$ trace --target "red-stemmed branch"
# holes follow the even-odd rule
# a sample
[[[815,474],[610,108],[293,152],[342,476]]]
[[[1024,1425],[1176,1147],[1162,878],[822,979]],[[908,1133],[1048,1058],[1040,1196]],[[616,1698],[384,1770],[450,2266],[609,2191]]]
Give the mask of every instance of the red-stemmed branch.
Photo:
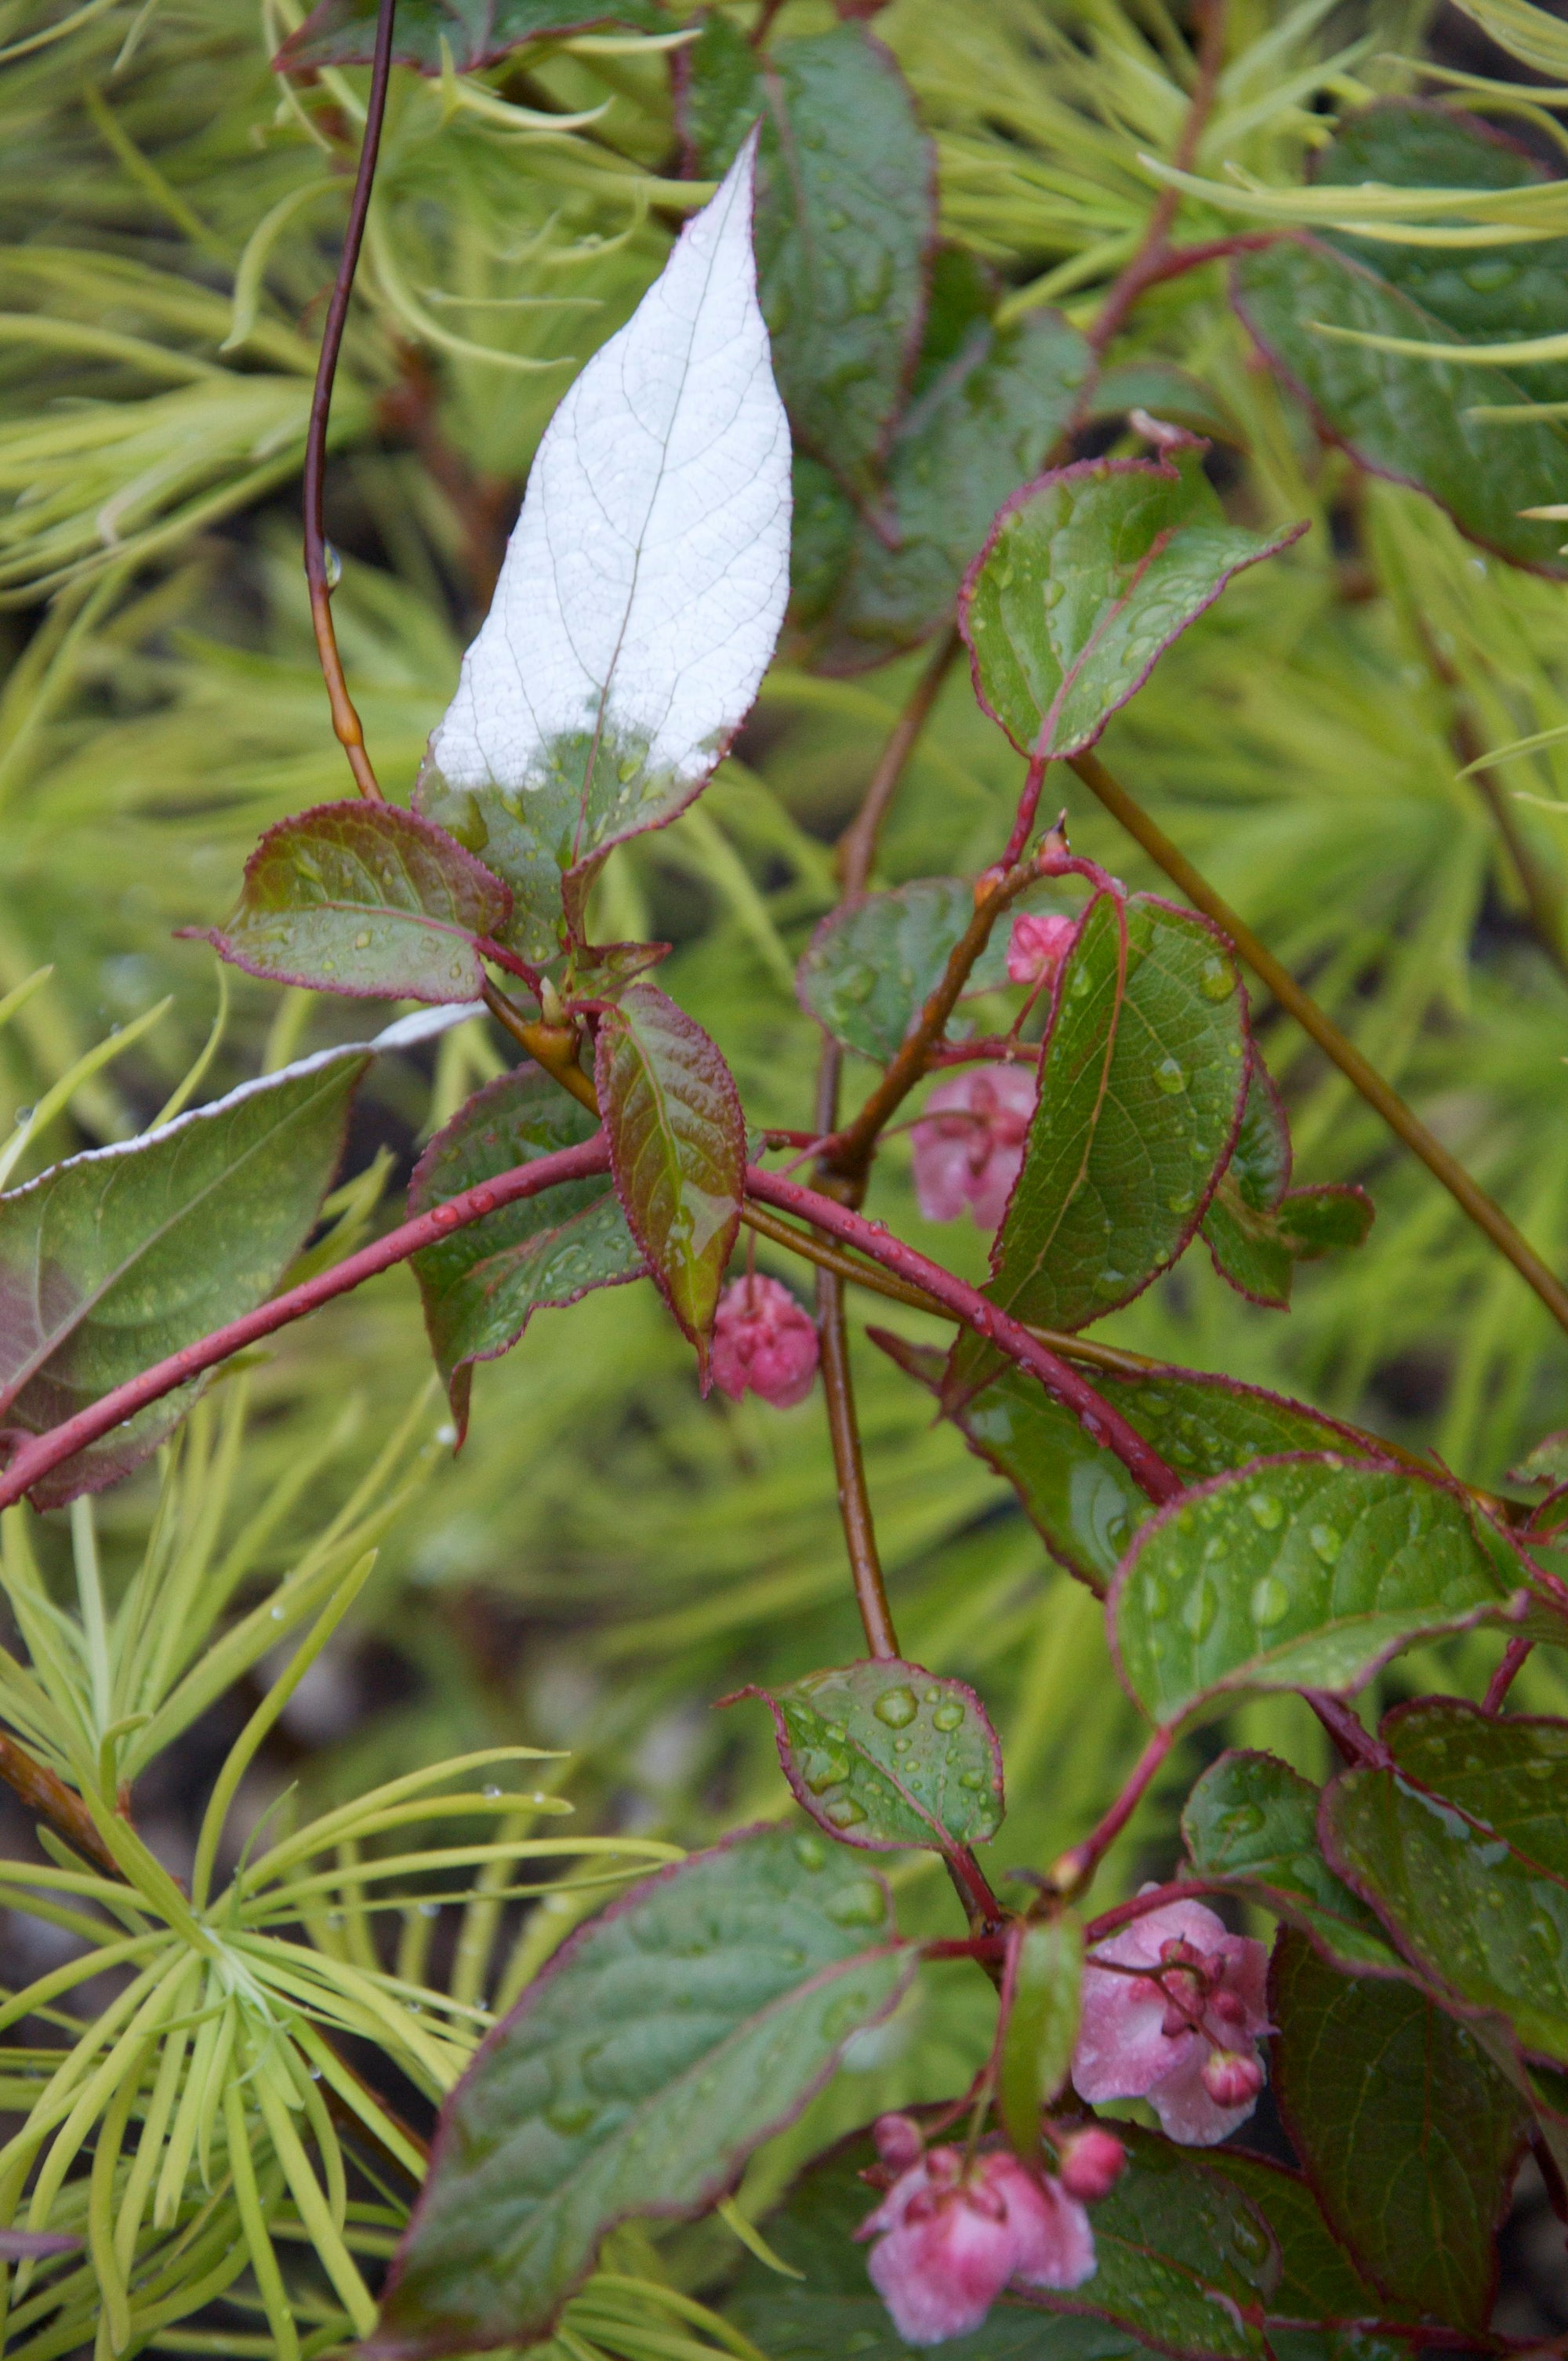
[[[346,686],[332,619],[323,511],[327,434],[333,388],[369,205],[383,124],[391,60],[395,0],[379,0],[372,71],[362,143],[344,243],[326,314],[308,424],[303,473],[304,555],[313,625],[334,729],[361,795],[375,800],[385,800],[365,747],[362,725]]]
[[[236,1353],[488,1213],[560,1184],[609,1170],[609,1151],[602,1134],[587,1142],[531,1161],[458,1194],[394,1229],[371,1245],[191,1345],[113,1390],[64,1423],[18,1444],[0,1478],[0,1509],[16,1503],[44,1476],[157,1400]]]
[[[1051,1872],[1051,1884],[1061,1894],[1072,1894],[1089,1882],[1102,1856],[1120,1833],[1167,1759],[1175,1741],[1175,1731],[1169,1728],[1157,1730],[1150,1738],[1121,1792],[1089,1837],[1059,1857]]]

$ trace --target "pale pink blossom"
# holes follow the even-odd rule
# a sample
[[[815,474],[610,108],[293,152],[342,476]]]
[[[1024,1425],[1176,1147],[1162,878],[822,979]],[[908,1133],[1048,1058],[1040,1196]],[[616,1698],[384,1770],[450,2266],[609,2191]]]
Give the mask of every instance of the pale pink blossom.
[[[1092,2103],[1124,2097],[1148,2097],[1168,2136],[1182,2144],[1212,2146],[1251,2114],[1265,2077],[1256,2045],[1266,2030],[1266,1948],[1261,1941],[1232,1935],[1214,1913],[1197,1902],[1177,1902],[1151,1911],[1094,1948],[1084,1971],[1080,2027],[1071,2074],[1080,2096]],[[1116,1972],[1117,1968],[1154,1971],[1150,1973]]]
[[[968,1206],[978,1226],[993,1230],[1001,1220],[1023,1162],[1025,1144],[1037,1093],[1034,1070],[1015,1065],[981,1066],[953,1077],[932,1091],[924,1115],[913,1130],[915,1180],[920,1210],[928,1221],[956,1219]]]
[[[1076,932],[1077,921],[1061,915],[1024,913],[1014,919],[1006,958],[1007,975],[1014,984],[1033,984],[1052,980]]]
[[[993,2301],[1008,2284],[1066,2290],[1081,2285],[1096,2269],[1092,2232],[1084,2208],[1050,2178],[1036,2176],[1005,2149],[977,2157],[966,2175],[958,2147],[938,2146],[904,2172],[857,2235],[876,2239],[867,2267],[900,2334],[911,2345],[932,2345],[979,2328]]]
[[[775,1279],[752,1274],[727,1287],[717,1309],[710,1364],[713,1378],[723,1392],[738,1401],[749,1388],[773,1406],[787,1407],[801,1401],[811,1389],[819,1358],[817,1327],[788,1289]]]
[[[1088,2203],[1106,2196],[1126,2166],[1126,2153],[1120,2140],[1100,2125],[1091,2125],[1081,2131],[1066,2135],[1058,2141],[1060,2184],[1069,2195]]]

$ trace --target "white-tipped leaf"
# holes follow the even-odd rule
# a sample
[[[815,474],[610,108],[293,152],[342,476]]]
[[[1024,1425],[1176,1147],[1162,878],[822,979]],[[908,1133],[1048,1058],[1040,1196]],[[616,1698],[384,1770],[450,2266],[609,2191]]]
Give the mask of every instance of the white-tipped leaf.
[[[751,136],[711,203],[687,225],[664,269],[629,323],[588,363],[562,401],[541,444],[488,619],[466,656],[455,701],[433,734],[415,801],[507,879],[517,899],[510,939],[537,959],[559,947],[564,906],[575,923],[596,862],[615,841],[674,817],[700,788],[751,706],[773,648],[788,590],[791,443],[757,297],[751,238],[755,135]]]

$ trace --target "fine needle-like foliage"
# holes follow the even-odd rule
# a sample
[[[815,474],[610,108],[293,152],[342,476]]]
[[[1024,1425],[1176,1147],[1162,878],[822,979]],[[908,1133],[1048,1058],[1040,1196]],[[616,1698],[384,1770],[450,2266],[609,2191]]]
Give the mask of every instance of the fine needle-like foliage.
[[[1526,2150],[1553,2207],[1568,2173],[1563,1380],[1568,1370],[1568,1161],[1560,1139],[1568,811],[1568,39],[1532,0],[1462,0],[1485,54],[1403,5],[1140,0],[16,0],[0,13],[0,1776],[14,1797],[0,2212],[5,2351],[402,2356],[523,2349],[560,2361],[827,2361],[958,2341],[974,2361],[1288,2361],[1299,2344],[1534,2351],[1497,2312],[1498,2233]],[[374,1663],[380,1710],[312,1718]]]

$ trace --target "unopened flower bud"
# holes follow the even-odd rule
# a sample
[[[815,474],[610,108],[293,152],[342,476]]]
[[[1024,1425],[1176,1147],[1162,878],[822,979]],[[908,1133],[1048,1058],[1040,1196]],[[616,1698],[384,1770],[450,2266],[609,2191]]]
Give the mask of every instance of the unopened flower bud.
[[[1264,2070],[1255,2057],[1221,2048],[1209,2054],[1201,2071],[1203,2086],[1217,2106],[1227,2109],[1248,2105],[1255,2102],[1264,2084]]]
[[[988,899],[1004,881],[1008,873],[1005,864],[996,863],[989,867],[977,877],[974,886],[974,899],[977,906]]]
[[[909,2115],[890,2112],[878,2118],[872,2131],[880,2163],[900,2175],[910,2169],[921,2158],[924,2148],[923,2136],[917,2124]]]
[[[1009,979],[1014,984],[1031,984],[1052,980],[1076,932],[1076,921],[1062,915],[1024,913],[1014,918],[1005,961]]]
[[[1073,2199],[1091,2203],[1106,2196],[1124,2168],[1126,2158],[1123,2145],[1112,2133],[1097,2125],[1063,2138],[1059,2145],[1059,2179],[1062,2187]]]
[[[801,1401],[811,1388],[819,1358],[817,1328],[788,1289],[776,1280],[753,1274],[730,1285],[720,1299],[715,1320],[711,1361],[712,1379],[729,1398],[739,1400],[749,1389],[774,1406],[786,1407]]]

